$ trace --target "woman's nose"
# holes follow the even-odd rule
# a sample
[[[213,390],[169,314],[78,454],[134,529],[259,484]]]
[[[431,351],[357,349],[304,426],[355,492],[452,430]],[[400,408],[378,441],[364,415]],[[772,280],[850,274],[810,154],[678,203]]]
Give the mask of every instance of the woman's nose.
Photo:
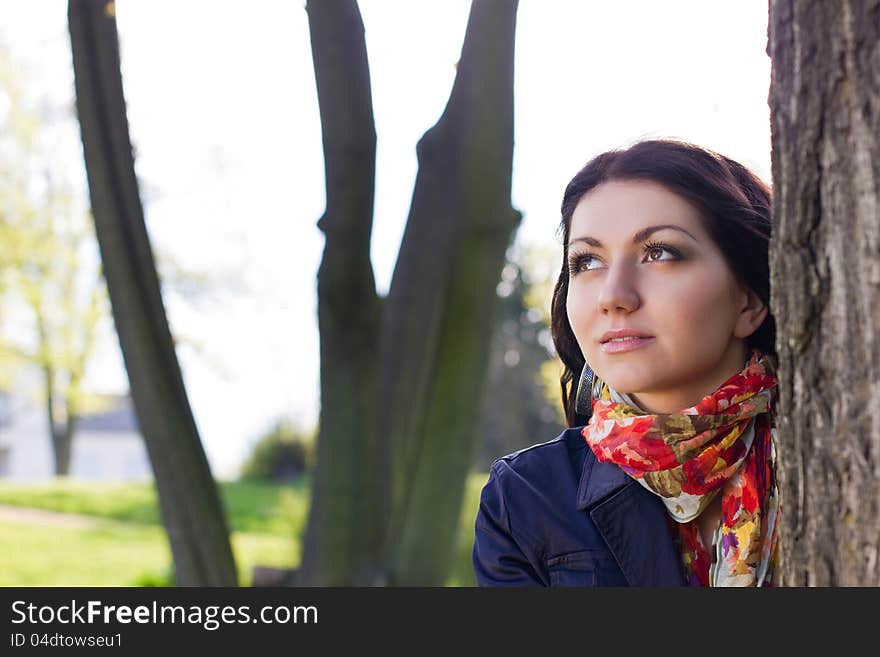
[[[635,273],[631,267],[627,267],[623,262],[609,268],[602,283],[598,300],[599,308],[603,313],[618,311],[632,312],[641,304],[636,288]]]

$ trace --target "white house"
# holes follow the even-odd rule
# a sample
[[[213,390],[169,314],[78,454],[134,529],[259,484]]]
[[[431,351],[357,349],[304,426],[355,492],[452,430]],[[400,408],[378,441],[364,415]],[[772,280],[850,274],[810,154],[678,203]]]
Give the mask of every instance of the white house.
[[[111,407],[107,411],[81,416],[76,424],[71,451],[70,479],[95,481],[140,481],[152,479],[152,472],[131,400],[127,395],[110,396]],[[0,390],[0,479],[23,482],[47,480],[54,476],[54,461],[46,411],[26,395]]]

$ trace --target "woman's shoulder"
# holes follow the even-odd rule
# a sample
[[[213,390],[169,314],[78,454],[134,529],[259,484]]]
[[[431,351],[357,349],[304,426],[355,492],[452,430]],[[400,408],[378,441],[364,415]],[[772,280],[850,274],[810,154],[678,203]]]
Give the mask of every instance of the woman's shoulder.
[[[499,458],[493,463],[488,480],[483,489],[475,520],[474,567],[480,585],[510,585],[539,584],[557,586],[591,586],[603,584],[624,585],[626,581],[594,522],[578,505],[578,495],[588,458],[595,459],[580,431],[583,427],[574,427],[564,431],[552,440],[530,446]]]
[[[572,451],[578,451],[586,448],[586,442],[581,433],[583,426],[565,429],[555,437],[547,441],[534,444],[499,457],[493,462],[493,466],[502,461],[508,464],[518,463],[523,464],[533,460],[550,457],[563,450]]]
[[[523,448],[495,459],[490,468],[490,477],[508,479],[513,474],[516,481],[523,478],[530,479],[537,477],[542,479],[559,475],[562,468],[571,468],[579,472],[588,453],[592,454],[581,434],[582,426],[565,429],[553,439]]]

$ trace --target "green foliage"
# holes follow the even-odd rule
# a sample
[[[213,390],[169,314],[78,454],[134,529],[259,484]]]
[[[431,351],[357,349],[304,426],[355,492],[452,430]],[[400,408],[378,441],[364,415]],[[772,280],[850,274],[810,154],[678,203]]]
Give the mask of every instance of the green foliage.
[[[18,327],[3,344],[0,337],[0,366],[34,364],[45,375],[45,391],[37,397],[53,409],[53,421],[64,427],[71,417],[91,411],[92,397],[82,389],[85,372],[95,353],[99,322],[110,315],[109,303],[98,257],[94,229],[80,184],[70,163],[77,143],[58,135],[76,135],[71,129],[75,120],[70,104],[58,104],[39,92],[39,77],[30,75],[0,47],[0,104],[8,110],[0,115],[0,244],[4,245],[0,257],[0,301],[8,312],[0,316],[0,336],[11,325]],[[0,374],[0,385],[11,385],[11,377]],[[25,317],[30,325],[24,332],[19,327]],[[52,427],[59,436],[67,433],[59,427]]]
[[[242,467],[241,476],[243,480],[272,481],[293,481],[312,469],[314,454],[314,432],[307,432],[296,427],[292,422],[284,418],[277,421],[268,432],[258,439]]]

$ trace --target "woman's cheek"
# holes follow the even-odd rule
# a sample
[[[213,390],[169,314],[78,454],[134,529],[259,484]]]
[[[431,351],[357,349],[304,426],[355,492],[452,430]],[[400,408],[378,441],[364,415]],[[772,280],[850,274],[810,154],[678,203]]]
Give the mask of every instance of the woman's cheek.
[[[573,295],[569,294],[567,301],[567,312],[570,325],[580,348],[585,359],[589,359],[590,353],[588,348],[590,345],[590,324],[591,320],[588,316],[582,300]]]

